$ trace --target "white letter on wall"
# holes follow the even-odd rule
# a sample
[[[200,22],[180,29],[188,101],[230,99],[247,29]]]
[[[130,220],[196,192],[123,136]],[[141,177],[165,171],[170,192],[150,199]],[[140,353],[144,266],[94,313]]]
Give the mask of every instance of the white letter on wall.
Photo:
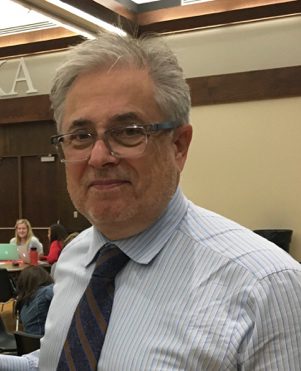
[[[3,96],[7,95],[3,90],[3,88],[2,90],[0,86],[0,96]],[[2,65],[6,63],[5,59],[4,61],[0,61],[0,69]]]
[[[19,82],[26,82],[28,88],[26,92],[27,94],[34,93],[35,93],[39,90],[36,90],[33,86],[31,78],[23,57],[20,60],[19,66],[18,66],[14,82],[11,90],[9,94],[7,95],[15,95],[19,94],[15,91],[16,85]]]

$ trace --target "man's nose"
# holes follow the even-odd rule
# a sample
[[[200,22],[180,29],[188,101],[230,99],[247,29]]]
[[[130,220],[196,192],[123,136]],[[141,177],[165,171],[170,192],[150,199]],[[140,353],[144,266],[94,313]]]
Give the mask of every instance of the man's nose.
[[[96,167],[100,167],[103,166],[108,163],[116,163],[120,160],[111,154],[110,149],[102,138],[98,138],[95,142],[91,150],[91,152],[88,163],[92,166]]]

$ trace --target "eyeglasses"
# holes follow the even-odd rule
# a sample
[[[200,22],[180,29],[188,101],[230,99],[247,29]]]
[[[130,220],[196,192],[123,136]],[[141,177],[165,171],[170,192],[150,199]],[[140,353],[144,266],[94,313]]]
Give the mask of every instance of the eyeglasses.
[[[68,134],[56,135],[51,137],[51,144],[55,145],[61,160],[61,162],[76,162],[85,161],[89,158],[96,141],[100,139],[105,143],[111,155],[120,158],[133,158],[141,156],[146,148],[149,136],[161,131],[173,130],[181,125],[179,122],[173,121],[143,125],[134,124],[118,127],[114,127],[107,130],[101,135],[89,132],[89,130],[80,128]]]

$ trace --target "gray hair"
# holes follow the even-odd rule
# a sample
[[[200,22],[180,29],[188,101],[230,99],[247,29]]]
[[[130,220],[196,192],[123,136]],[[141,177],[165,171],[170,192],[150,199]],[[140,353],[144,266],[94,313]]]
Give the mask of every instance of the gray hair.
[[[147,36],[136,38],[129,36],[124,37],[108,33],[100,33],[96,39],[86,41],[70,49],[68,53],[67,60],[56,72],[51,90],[50,97],[55,121],[60,128],[63,114],[65,97],[69,89],[76,77],[83,73],[93,70],[111,68],[115,65],[134,67],[141,69],[147,69],[150,76],[154,83],[155,88],[154,99],[166,117],[166,119],[178,121],[183,124],[188,123],[191,104],[189,87],[185,80],[182,69],[179,65],[176,56],[167,45],[163,42],[159,36]]]

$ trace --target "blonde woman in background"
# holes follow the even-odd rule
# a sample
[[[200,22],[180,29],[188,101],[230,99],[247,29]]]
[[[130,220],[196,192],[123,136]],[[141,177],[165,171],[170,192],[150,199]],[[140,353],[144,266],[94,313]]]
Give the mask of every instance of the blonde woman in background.
[[[29,258],[29,252],[32,247],[36,247],[39,255],[43,254],[43,246],[39,240],[36,236],[34,236],[30,222],[26,219],[20,219],[16,221],[15,230],[15,237],[10,240],[10,243],[16,244],[18,247],[19,257],[26,262]]]

